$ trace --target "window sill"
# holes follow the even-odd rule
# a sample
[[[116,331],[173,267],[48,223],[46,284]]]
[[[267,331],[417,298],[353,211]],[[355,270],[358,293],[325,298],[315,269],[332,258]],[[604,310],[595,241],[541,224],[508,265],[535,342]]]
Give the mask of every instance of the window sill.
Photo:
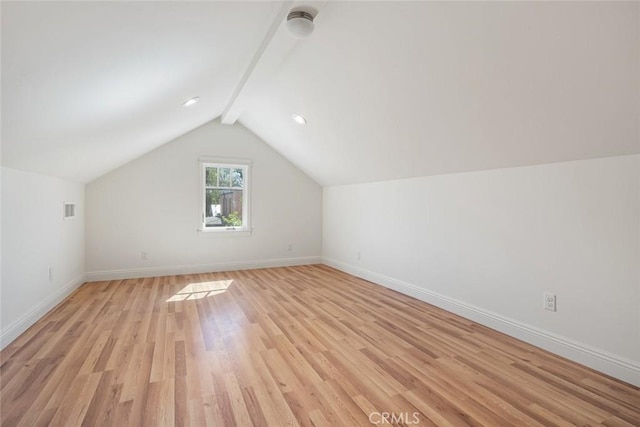
[[[204,237],[247,237],[251,236],[252,230],[250,229],[203,229],[201,228],[197,230],[199,236]]]

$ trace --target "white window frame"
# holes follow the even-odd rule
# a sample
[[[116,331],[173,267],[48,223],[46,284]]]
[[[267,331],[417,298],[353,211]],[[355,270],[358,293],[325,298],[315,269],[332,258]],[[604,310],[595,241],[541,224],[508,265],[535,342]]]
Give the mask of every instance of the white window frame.
[[[211,235],[218,235],[249,236],[252,230],[251,225],[251,177],[252,161],[247,159],[208,157],[202,156],[198,158],[199,178],[199,191],[198,198],[199,202],[198,227],[199,232]],[[205,192],[206,188],[205,175],[206,168],[214,166],[228,168],[241,168],[245,169],[242,206],[243,210],[242,215],[243,225],[236,227],[206,227],[205,220],[205,205],[206,201]]]

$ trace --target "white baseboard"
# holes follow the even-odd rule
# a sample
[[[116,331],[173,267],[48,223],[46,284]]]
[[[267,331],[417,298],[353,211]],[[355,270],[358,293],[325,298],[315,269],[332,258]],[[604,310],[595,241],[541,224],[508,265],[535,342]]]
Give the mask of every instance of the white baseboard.
[[[247,261],[203,264],[163,267],[142,268],[87,272],[85,275],[86,281],[90,282],[95,281],[116,280],[136,278],[165,276],[172,275],[195,274],[200,273],[254,269],[316,264],[322,264],[322,257],[318,256],[311,257],[302,257]]]
[[[0,333],[0,349],[4,348],[13,341],[21,334],[34,324],[53,308],[67,297],[81,285],[85,282],[85,276],[81,275],[76,278],[67,284],[53,295],[37,305],[23,315],[6,326],[3,326]]]
[[[520,322],[466,303],[390,277],[335,260],[324,257],[323,263],[334,268],[421,300],[496,330],[609,375],[636,386],[640,386],[640,364],[633,361],[547,331]]]

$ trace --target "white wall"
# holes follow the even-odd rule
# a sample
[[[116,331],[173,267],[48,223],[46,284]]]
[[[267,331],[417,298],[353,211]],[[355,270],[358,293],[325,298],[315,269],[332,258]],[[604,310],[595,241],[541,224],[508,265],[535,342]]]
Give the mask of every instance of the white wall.
[[[88,184],[86,188],[86,257],[87,281],[121,277],[136,277],[193,272],[321,262],[322,188],[241,125],[225,126],[215,120]],[[253,163],[251,188],[252,234],[246,237],[223,236],[199,232],[199,156],[208,156],[251,159]],[[148,261],[141,260],[141,251],[148,252]],[[294,250],[287,251],[290,243]]]
[[[1,326],[0,344],[3,348],[30,326],[84,281],[84,185],[59,179],[2,167],[1,172],[2,225],[1,296]],[[72,219],[63,220],[63,205],[64,201],[77,203],[77,217]],[[53,280],[49,280],[49,267],[53,267]]]
[[[640,385],[640,155],[626,156],[354,185],[324,188],[323,254],[328,264],[433,303],[636,384]],[[557,312],[544,311],[541,296],[546,291],[557,294]]]

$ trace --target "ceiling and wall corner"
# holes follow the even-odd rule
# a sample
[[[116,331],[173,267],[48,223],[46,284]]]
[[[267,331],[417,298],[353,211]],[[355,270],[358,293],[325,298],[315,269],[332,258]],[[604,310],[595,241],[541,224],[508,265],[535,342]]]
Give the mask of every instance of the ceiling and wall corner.
[[[84,182],[88,182],[219,116],[224,124],[239,121],[321,184],[334,185],[639,153],[640,146],[640,4],[635,2],[284,2],[113,2],[2,2],[2,86],[3,128],[2,165]],[[284,24],[287,11],[305,6],[315,13],[315,32],[301,41],[288,34]],[[293,112],[304,115],[309,123],[302,128],[290,119]],[[185,110],[180,103],[195,95],[201,102]]]

